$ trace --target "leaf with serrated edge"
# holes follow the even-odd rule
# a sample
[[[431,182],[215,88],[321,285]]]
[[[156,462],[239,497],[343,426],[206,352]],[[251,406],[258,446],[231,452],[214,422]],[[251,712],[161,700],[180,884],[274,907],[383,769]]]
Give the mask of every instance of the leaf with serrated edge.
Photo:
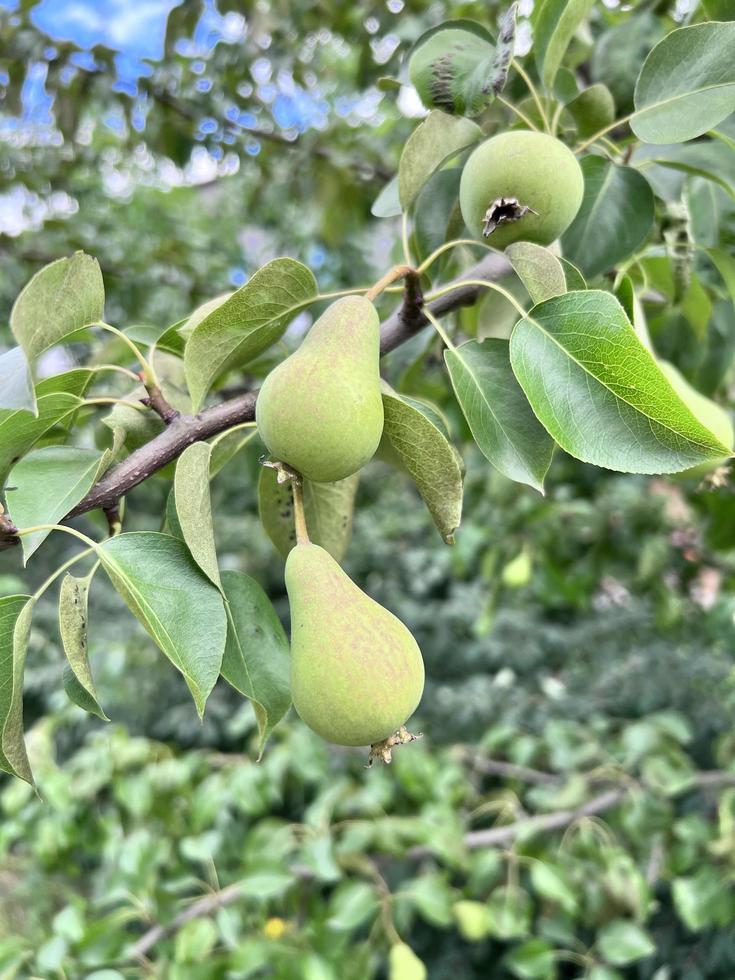
[[[476,124],[465,118],[450,116],[435,109],[412,133],[406,143],[399,162],[399,198],[404,211],[408,210],[426,181],[445,161],[481,139],[483,133]]]
[[[30,360],[77,331],[101,321],[104,314],[104,287],[100,268],[96,259],[81,252],[76,252],[72,256],[56,260],[39,271],[22,290],[11,311],[10,322],[12,332]]]
[[[183,541],[158,532],[128,532],[109,539],[98,545],[96,550],[111,581],[135,616],[185,678],[201,718],[208,695],[215,684],[220,671],[226,635],[226,616],[222,596],[195,563]]]
[[[209,484],[210,473],[211,445],[199,441],[189,446],[179,458],[176,466],[174,482],[175,505],[181,533],[195,561],[217,588],[221,590],[221,585],[215,545]]]
[[[664,376],[650,352],[641,343],[618,301],[609,293],[597,290],[567,293],[536,306],[515,327],[510,344],[512,368],[540,421],[565,451],[586,462],[622,472],[671,473],[730,455],[728,449],[695,418]]]
[[[304,479],[302,489],[306,522],[312,542],[324,548],[339,562],[344,558],[351,535],[354,504],[359,475],[355,474],[335,483],[317,483]],[[260,473],[258,488],[259,512],[264,529],[276,549],[285,558],[296,542],[294,528],[292,491],[289,483],[278,484],[275,470],[265,466]]]
[[[46,394],[38,399],[38,414],[35,418],[25,411],[5,412],[0,410],[0,487],[5,484],[8,472],[18,458],[22,456],[50,429],[83,404],[81,399],[67,393]]]
[[[537,244],[525,242],[516,242],[507,248],[506,253],[514,270],[525,286],[533,302],[537,303],[556,295],[566,292],[566,278],[561,262],[547,249]]]
[[[414,403],[410,403],[393,392],[383,392],[384,422],[383,436],[415,483],[443,540],[448,544],[454,543],[454,533],[461,520],[463,486],[461,468],[452,447],[440,429]]]
[[[37,416],[36,399],[30,369],[22,347],[16,347],[0,355],[0,410],[22,410]]]
[[[57,524],[85,496],[96,480],[103,454],[99,451],[65,446],[47,446],[33,451],[18,462],[9,475],[9,482],[12,487],[7,493],[8,508],[17,527],[21,529],[41,524]],[[25,563],[48,537],[50,530],[41,530],[23,536],[21,540]]]
[[[0,769],[34,784],[24,743],[22,709],[23,677],[26,652],[35,602],[33,598],[25,595],[0,596]]]
[[[99,704],[88,659],[88,594],[94,571],[80,579],[67,573],[62,581],[59,596],[59,627],[62,644],[68,663],[64,673],[64,687],[69,697],[74,703],[105,721],[109,720]]]
[[[731,56],[735,46],[735,22],[722,23],[712,22],[686,26],[670,32],[649,53],[638,77],[634,94],[635,110],[630,122],[633,132],[645,142],[657,144],[682,142],[693,139],[713,128],[735,110],[735,59]]]
[[[235,571],[225,571],[222,575],[222,583],[227,602],[228,625],[227,638],[222,666],[222,675],[234,688],[253,701],[259,730],[259,754],[263,751],[264,744],[273,728],[286,712],[290,704],[290,649],[286,634],[266,594],[256,581],[243,573]]]
[[[536,418],[511,369],[507,341],[493,338],[481,342],[471,341],[451,351],[445,351],[445,358],[455,394],[475,440],[482,453],[505,476],[543,492],[543,481],[551,460],[554,444]]]
[[[308,305],[317,296],[318,287],[312,272],[301,263],[289,258],[277,258],[256,272],[248,282],[209,312],[199,323],[188,338],[184,354],[185,373],[192,399],[194,412],[198,410],[211,386],[223,372],[251,361],[281,337],[293,316]]]

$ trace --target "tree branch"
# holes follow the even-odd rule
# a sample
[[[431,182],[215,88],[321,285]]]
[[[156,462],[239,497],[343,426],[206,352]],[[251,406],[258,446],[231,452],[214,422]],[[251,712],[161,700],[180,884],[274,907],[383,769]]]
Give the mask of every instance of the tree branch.
[[[195,416],[179,415],[155,438],[132,453],[103,477],[65,519],[80,515],[96,508],[109,508],[128,492],[178,456],[193,442],[205,440],[238,424],[254,420],[257,392],[249,392],[202,411]],[[491,253],[455,281],[456,288],[427,305],[434,316],[441,316],[461,307],[474,304],[483,287],[463,284],[464,279],[495,280],[510,272],[510,265],[503,256]],[[381,325],[381,355],[390,352],[411,338],[428,324],[428,320],[422,310],[423,301],[416,283],[412,283],[405,301]]]

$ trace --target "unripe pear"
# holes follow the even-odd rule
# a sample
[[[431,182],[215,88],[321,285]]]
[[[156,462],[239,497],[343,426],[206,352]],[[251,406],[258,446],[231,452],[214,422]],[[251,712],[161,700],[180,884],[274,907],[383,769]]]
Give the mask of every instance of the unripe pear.
[[[335,301],[313,325],[299,349],[271,372],[263,384],[256,403],[256,420],[260,435],[271,454],[312,481],[326,483],[342,480],[359,470],[374,454],[382,435],[383,415],[379,371],[379,318],[373,304],[363,296],[349,296]]]
[[[473,235],[487,240],[490,245],[501,250],[513,242],[521,240],[546,245],[556,240],[574,220],[582,201],[585,186],[582,171],[573,153],[561,142],[548,134],[522,130],[507,132],[494,136],[475,149],[465,164],[460,181],[460,206],[465,223]]]
[[[285,579],[291,610],[291,684],[294,707],[303,721],[318,734],[332,743],[349,746],[373,745],[391,736],[404,725],[420,701],[424,684],[424,668],[421,653],[413,636],[402,622],[359,589],[330,555],[316,544],[299,542],[291,551],[286,562]]]

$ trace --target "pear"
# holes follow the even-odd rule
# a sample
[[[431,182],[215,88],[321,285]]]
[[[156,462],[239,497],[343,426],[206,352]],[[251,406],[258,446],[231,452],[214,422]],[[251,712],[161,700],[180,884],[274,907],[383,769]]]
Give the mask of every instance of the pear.
[[[327,551],[317,545],[301,542],[291,550],[286,563],[285,578],[291,609],[291,682],[293,703],[301,719],[318,734],[332,743],[349,746],[372,745],[386,739],[402,728],[420,701],[424,684],[424,667],[420,650],[411,633],[402,622],[360,590]]]
[[[379,444],[383,427],[383,415],[379,371],[379,319],[373,303],[361,296],[350,296],[335,301],[314,324],[299,349],[271,372],[262,386],[256,405],[256,420],[260,435],[272,456],[289,465],[311,481],[330,483],[347,478],[372,458]]]

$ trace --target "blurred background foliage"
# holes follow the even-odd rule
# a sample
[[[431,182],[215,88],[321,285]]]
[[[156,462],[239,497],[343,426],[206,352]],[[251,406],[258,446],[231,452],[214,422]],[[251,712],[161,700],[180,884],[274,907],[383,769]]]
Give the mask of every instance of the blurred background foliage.
[[[467,466],[464,519],[454,548],[444,548],[409,481],[378,462],[361,479],[347,572],[412,627],[424,652],[429,682],[417,721],[425,740],[397,752],[392,767],[365,771],[361,751],[329,750],[290,714],[256,765],[253,711],[224,683],[216,688],[200,727],[184,683],[156,651],[101,576],[92,590],[91,659],[110,726],[84,714],[65,699],[54,603],[48,598],[35,619],[25,685],[28,740],[40,793],[3,777],[0,787],[0,976],[7,977],[342,980],[421,978],[421,965],[395,951],[401,939],[425,965],[429,978],[730,978],[735,975],[734,503],[731,485],[616,476],[556,454],[545,499],[498,476],[472,448],[439,374],[437,341],[421,336],[391,356],[387,373],[408,392],[430,397],[446,411]],[[372,219],[369,207],[392,172],[419,107],[409,87],[384,94],[377,79],[403,73],[402,56],[420,31],[448,17],[469,16],[494,24],[499,4],[406,2],[308,3],[62,3],[0,2],[0,330],[20,288],[41,264],[81,248],[97,256],[104,271],[111,323],[165,326],[240,283],[273,255],[289,254],[309,264],[326,290],[373,280],[401,233],[393,219]],[[664,303],[648,311],[661,350],[705,390],[729,405],[734,338],[732,303],[720,298],[693,341],[688,305],[675,295],[674,259],[665,253],[644,260]],[[633,82],[646,51],[694,5],[641,1],[634,10],[598,3],[577,45],[579,66],[612,89],[620,114],[630,110]],[[221,566],[245,570],[263,584],[286,622],[282,564],[259,526],[256,488],[260,447],[255,440],[214,480],[213,505]],[[692,230],[706,244],[732,245],[735,213],[723,190],[682,171],[668,193],[708,204],[716,219]],[[5,593],[36,587],[69,552],[66,542],[51,540],[21,579],[18,555],[0,555],[0,585]],[[158,528],[171,482],[158,476],[129,495],[126,528]],[[522,832],[482,847],[472,835],[591,803],[592,811],[543,833]],[[456,318],[465,333],[502,332],[501,314],[491,298]],[[528,4],[522,4],[518,45],[528,44]],[[51,351],[47,371],[65,367]],[[653,164],[647,175],[672,180]]]

